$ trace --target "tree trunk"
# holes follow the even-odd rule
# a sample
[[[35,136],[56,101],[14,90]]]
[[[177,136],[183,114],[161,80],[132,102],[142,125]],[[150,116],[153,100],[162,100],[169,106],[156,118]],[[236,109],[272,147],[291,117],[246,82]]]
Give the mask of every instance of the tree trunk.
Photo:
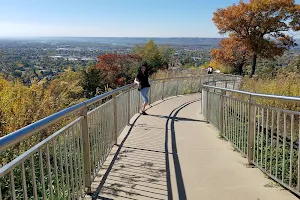
[[[256,67],[257,58],[257,54],[255,54],[253,55],[252,66],[252,70],[250,76],[251,79],[255,73]]]
[[[243,75],[243,69],[244,63],[239,63],[237,67],[238,76],[239,75]]]

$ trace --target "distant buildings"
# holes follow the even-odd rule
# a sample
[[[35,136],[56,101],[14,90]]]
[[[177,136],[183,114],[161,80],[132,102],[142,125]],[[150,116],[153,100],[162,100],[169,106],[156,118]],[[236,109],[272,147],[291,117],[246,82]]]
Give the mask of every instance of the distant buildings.
[[[62,59],[70,61],[81,61],[79,60],[86,61],[95,61],[96,59],[97,58],[82,56],[84,57],[76,56],[71,56],[67,54],[60,54],[53,56],[48,56],[51,58],[55,60]]]

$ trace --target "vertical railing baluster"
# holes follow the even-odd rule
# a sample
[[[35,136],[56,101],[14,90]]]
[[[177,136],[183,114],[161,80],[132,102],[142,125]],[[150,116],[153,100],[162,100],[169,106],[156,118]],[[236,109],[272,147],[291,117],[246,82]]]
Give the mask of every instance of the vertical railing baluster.
[[[82,191],[83,183],[82,185],[83,180],[82,173],[83,169],[81,159],[82,159],[81,152],[82,148],[81,150],[80,139],[81,134],[80,131],[80,124],[77,124],[77,128],[76,126],[77,131],[77,135],[76,140],[78,149],[77,153],[78,153],[77,161],[78,165],[78,173],[79,179],[78,183],[79,187],[79,191],[78,191],[80,198],[82,195]]]
[[[242,150],[242,145],[241,141],[242,137],[242,120],[241,122],[242,118],[242,102],[238,101],[238,147],[241,152]]]
[[[219,127],[220,131],[220,135],[223,136],[224,132],[224,101],[225,91],[223,90],[221,90],[220,98],[219,107],[220,105],[219,120],[220,124],[219,125],[220,129]]]
[[[11,187],[12,197],[10,197],[14,200],[16,200],[16,192],[15,187],[14,174],[13,169],[11,169],[10,174],[10,179]]]
[[[297,162],[298,166],[297,173],[298,171],[297,176],[298,176],[297,179],[297,190],[299,193],[300,189],[300,115],[298,115],[299,120],[298,125],[298,157]]]
[[[278,178],[278,160],[279,156],[278,158],[279,144],[279,138],[280,124],[279,125],[280,121],[280,111],[277,111],[277,129],[276,133],[277,131],[276,144],[276,168],[275,166],[276,172],[276,178]]]
[[[265,169],[267,172],[268,168],[267,166],[268,150],[268,141],[269,137],[268,139],[269,131],[269,109],[267,109],[266,116],[266,125],[265,129],[266,129],[265,139],[266,143],[265,148]]]
[[[65,197],[65,180],[64,171],[62,151],[61,141],[60,141],[59,137],[58,137],[59,157],[60,166],[61,176],[61,180],[62,192],[62,196],[64,200]]]
[[[230,98],[228,98],[228,127],[229,141],[233,142],[232,139],[232,99]]]
[[[149,90],[149,105],[153,103],[152,100],[152,87],[150,87]],[[128,94],[130,96],[131,87],[129,87]],[[129,98],[130,98],[130,97],[129,96]],[[129,106],[129,108],[130,108],[130,107]]]
[[[190,90],[191,88],[191,93],[193,93],[193,77],[191,77],[191,83],[190,88],[191,86]]]
[[[117,119],[118,114],[117,107],[118,109],[117,104],[117,95],[115,92],[113,95],[113,108],[114,124],[114,133],[113,131],[114,137],[114,143],[117,144],[118,126],[118,117]]]
[[[248,149],[247,153],[248,163],[249,165],[253,165],[254,143],[255,136],[254,138],[256,116],[255,115],[255,107],[253,98],[250,94],[248,103],[249,109],[248,107],[249,113],[249,117],[248,134],[248,143],[247,145]]]
[[[0,181],[0,200],[2,200],[2,185]]]
[[[75,191],[74,193],[75,187],[74,187],[75,185],[74,180],[75,176],[74,178],[73,161],[73,156],[72,156],[74,152],[74,148],[73,150],[72,145],[73,147],[72,140],[73,142],[72,137],[74,137],[73,126],[69,128],[68,135],[67,134],[68,138],[68,144],[69,158],[70,174],[70,180],[71,184],[70,189],[71,193],[70,197],[74,197],[71,199],[75,199]]]
[[[262,127],[261,130],[262,128],[261,132],[261,136],[260,140],[261,142],[261,146],[260,157],[261,155],[260,162],[262,169],[263,167],[263,154],[264,144],[263,146],[264,138],[264,125],[265,123],[264,118],[265,120],[264,113],[264,108],[262,108],[262,112],[261,112],[262,114],[262,118],[261,116],[262,124],[261,122]]]
[[[78,134],[77,125],[76,123],[73,127],[73,135],[72,140],[73,144],[74,160],[74,166],[75,182],[74,180],[75,184],[75,188],[76,186],[74,193],[73,191],[74,196],[76,192],[76,196],[78,200],[79,200],[79,189],[78,184],[79,182],[78,177],[78,173],[77,158],[78,154],[77,147],[76,139]]]
[[[235,142],[234,143],[237,149],[238,149],[238,142],[237,144],[238,138],[237,126],[238,122],[238,101],[234,99],[233,102],[234,100],[234,133],[235,137],[234,138]]]
[[[69,130],[67,129],[65,133],[63,134],[64,140],[64,157],[65,155],[64,159],[66,172],[66,181],[67,197],[69,200],[71,196],[70,193],[70,180],[69,169],[68,160],[68,156],[69,152],[68,154],[67,144],[67,140],[66,135]]]
[[[54,165],[55,175],[56,185],[56,189],[55,194],[57,195],[57,199],[59,199],[60,196],[59,191],[60,191],[59,184],[58,172],[57,161],[56,143],[57,140],[55,138],[52,143],[53,153]]]
[[[161,100],[165,100],[164,99],[165,85],[165,80],[163,80],[162,85],[162,93]]]
[[[43,199],[47,199],[46,193],[45,182],[44,173],[43,158],[42,153],[42,149],[40,149],[39,152],[39,162],[40,168],[41,178],[40,176],[41,180],[42,188],[42,193]]]
[[[283,141],[283,153],[282,168],[282,183],[284,183],[285,173],[285,150],[286,142],[287,130],[286,123],[287,113],[284,112],[284,126]]]
[[[198,91],[199,93],[202,89],[202,76],[200,76],[199,79],[199,87]]]
[[[243,134],[242,143],[242,148],[245,155],[247,156],[246,143],[247,132],[245,128],[246,124],[246,120],[247,116],[246,117],[247,112],[245,103],[242,103],[242,124],[243,122],[242,129],[242,136]]]
[[[206,95],[207,93],[206,98],[206,122],[209,123],[209,88],[206,88],[206,92],[207,90]]]
[[[273,159],[273,142],[274,126],[274,110],[272,110],[272,114],[270,115],[272,115],[271,122],[271,142],[270,146],[271,144],[270,151],[271,151],[270,156],[270,173],[272,176],[272,171],[273,163],[272,165]]]
[[[46,157],[47,161],[48,175],[48,181],[50,193],[50,199],[53,199],[53,194],[52,179],[52,173],[51,169],[50,156],[49,146],[47,143],[46,148]]]
[[[178,96],[179,82],[179,80],[177,78],[176,85],[176,96]]]
[[[291,117],[291,126],[290,141],[290,165],[289,180],[289,186],[292,187],[292,179],[293,167],[292,163],[293,159],[293,140],[294,124],[294,114],[292,114]]]
[[[131,116],[131,98],[130,94],[131,92],[131,88],[129,88],[128,93],[127,104],[128,108],[127,108],[128,110],[128,114],[127,112],[128,116],[128,124],[130,124]],[[152,99],[151,95],[152,97],[152,92],[151,92],[152,90],[150,86],[149,102],[150,105],[151,103]]]
[[[35,172],[35,168],[34,155],[31,156],[31,162],[30,160],[31,164],[32,176],[33,192],[34,196],[34,200],[37,200],[38,199],[37,192],[36,176]]]
[[[27,188],[26,179],[25,170],[24,161],[22,161],[21,166],[22,176],[23,190],[24,200],[27,200],[28,199],[27,192]],[[1,191],[1,187],[0,189]]]
[[[261,110],[260,112],[260,107],[257,107],[257,127],[256,134],[257,132],[256,137],[256,162],[258,166],[259,164],[259,141],[260,137],[259,139],[260,135],[260,118],[261,118],[260,114]]]

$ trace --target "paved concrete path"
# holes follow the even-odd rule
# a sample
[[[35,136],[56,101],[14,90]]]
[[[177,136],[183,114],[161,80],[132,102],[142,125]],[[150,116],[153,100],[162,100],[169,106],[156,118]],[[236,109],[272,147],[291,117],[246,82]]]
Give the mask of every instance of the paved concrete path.
[[[120,200],[136,199],[157,200],[171,199],[190,200],[292,200],[297,198],[289,192],[283,189],[265,176],[259,169],[246,167],[247,160],[238,153],[234,151],[230,143],[218,138],[218,132],[212,125],[205,123],[204,119],[200,112],[200,95],[191,95],[189,96],[176,97],[157,103],[148,110],[149,116],[136,116],[131,120],[132,126],[124,129],[117,146],[113,149],[103,168],[93,184],[93,190],[96,191],[93,198],[109,200],[113,199]]]

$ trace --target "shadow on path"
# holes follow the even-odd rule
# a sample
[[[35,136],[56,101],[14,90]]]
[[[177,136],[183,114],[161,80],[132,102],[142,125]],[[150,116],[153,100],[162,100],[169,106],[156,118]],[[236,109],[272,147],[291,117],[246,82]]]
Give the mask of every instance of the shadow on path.
[[[173,195],[170,176],[170,166],[169,161],[168,136],[168,131],[169,121],[171,118],[171,138],[172,152],[175,171],[176,179],[178,194],[178,199],[182,200],[186,200],[186,193],[182,175],[181,170],[180,164],[178,156],[176,140],[175,123],[176,119],[177,119],[181,119],[176,117],[180,111],[181,110],[187,106],[200,100],[194,100],[187,102],[174,109],[167,118],[166,126],[165,143],[165,155],[166,163],[168,190],[168,199],[171,200],[173,199]],[[183,121],[194,121],[193,119],[186,120],[186,118],[181,118],[185,120]],[[195,121],[199,121],[203,122],[200,120],[195,120]]]
[[[117,150],[111,162],[108,166],[104,175],[96,190],[92,195],[92,199],[101,199],[105,200],[120,199],[155,199],[160,200],[169,199],[173,199],[173,195],[172,188],[175,189],[171,184],[169,156],[172,156],[175,173],[176,182],[178,194],[178,199],[183,200],[187,200],[179,159],[177,153],[175,126],[175,122],[180,121],[203,122],[205,121],[178,117],[178,113],[187,106],[198,101],[197,99],[185,103],[172,110],[169,116],[157,115],[148,115],[160,120],[167,119],[165,122],[165,128],[153,127],[145,127],[141,120],[141,115],[138,116],[131,125],[127,134],[119,145]],[[143,119],[147,124],[148,116],[142,116]],[[171,150],[169,150],[168,143],[170,138]]]

